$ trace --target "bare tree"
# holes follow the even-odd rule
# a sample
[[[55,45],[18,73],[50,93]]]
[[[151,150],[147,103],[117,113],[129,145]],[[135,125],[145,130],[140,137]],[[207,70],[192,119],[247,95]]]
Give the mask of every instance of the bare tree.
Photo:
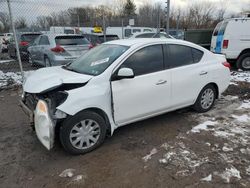
[[[19,18],[15,21],[15,27],[18,29],[23,29],[28,27],[28,25],[26,19],[23,17]]]
[[[1,32],[8,32],[10,28],[10,19],[8,14],[4,12],[0,12],[0,21],[2,24],[1,23],[2,27]]]

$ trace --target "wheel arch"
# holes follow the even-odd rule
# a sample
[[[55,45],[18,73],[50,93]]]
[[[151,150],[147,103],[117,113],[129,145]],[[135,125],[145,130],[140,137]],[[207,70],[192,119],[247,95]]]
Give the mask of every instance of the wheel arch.
[[[245,54],[246,53],[250,53],[250,48],[246,48],[248,49],[244,49],[243,52],[242,50],[237,59],[239,59],[241,55]]]
[[[202,88],[202,89],[208,86],[208,85],[212,85],[216,90],[216,99],[220,98],[219,97],[219,88],[217,84],[213,82],[211,82],[209,83]]]

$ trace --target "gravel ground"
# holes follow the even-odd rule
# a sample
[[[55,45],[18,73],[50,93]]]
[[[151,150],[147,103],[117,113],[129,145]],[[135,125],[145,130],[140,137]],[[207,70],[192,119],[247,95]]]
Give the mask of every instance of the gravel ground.
[[[31,128],[29,127],[27,118],[18,106],[18,99],[20,94],[18,90],[4,90],[0,92],[0,109],[1,113],[0,120],[1,124],[0,129],[0,177],[1,187],[9,188],[22,187],[112,187],[207,187],[250,187],[250,96],[250,83],[234,81],[221,99],[216,102],[216,106],[209,112],[204,114],[198,114],[189,109],[184,109],[126,126],[117,130],[112,138],[107,138],[102,147],[88,154],[80,156],[71,156],[64,152],[58,142],[55,148],[49,152],[40,144]]]

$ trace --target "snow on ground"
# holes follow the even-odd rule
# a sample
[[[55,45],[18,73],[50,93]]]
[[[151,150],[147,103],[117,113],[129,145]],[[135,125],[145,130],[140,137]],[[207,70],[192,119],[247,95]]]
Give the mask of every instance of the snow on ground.
[[[1,71],[0,72],[0,89],[6,88],[12,86],[21,85],[22,83],[22,77],[20,72],[15,72],[17,73],[11,72],[9,72],[5,73]],[[28,77],[33,71],[27,71],[25,72],[24,73],[24,77]]]
[[[11,63],[9,62],[14,62],[16,60],[11,59],[9,60],[0,60],[0,64]]]
[[[155,160],[176,179],[184,177],[199,177],[197,184],[200,184],[218,182],[233,183],[237,182],[237,185],[247,185],[244,187],[250,187],[250,120],[249,99],[242,101],[239,97],[227,95],[228,96],[222,96],[216,103],[215,107],[209,112],[201,114],[193,112],[186,112],[186,115],[190,116],[194,119],[196,123],[192,123],[192,127],[190,131],[180,133],[176,138],[165,143],[161,146],[156,147],[158,154],[153,156],[150,154],[151,160]],[[151,161],[145,161],[149,163]]]
[[[236,73],[236,71],[232,71],[231,74],[231,83],[233,84],[237,84],[234,82],[249,82],[250,84],[250,71],[244,71],[246,72],[241,71],[237,71]]]

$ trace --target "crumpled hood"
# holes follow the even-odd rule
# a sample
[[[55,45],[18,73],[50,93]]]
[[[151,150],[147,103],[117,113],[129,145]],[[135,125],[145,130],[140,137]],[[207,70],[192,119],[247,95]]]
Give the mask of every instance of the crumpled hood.
[[[68,70],[66,70],[61,67],[51,67],[47,68],[43,68],[36,71],[30,74],[26,79],[23,87],[25,92],[32,93],[40,93],[44,91],[48,90],[52,88],[57,87],[63,84],[67,84],[74,83],[72,84],[84,83],[88,82],[93,76],[76,73]]]

